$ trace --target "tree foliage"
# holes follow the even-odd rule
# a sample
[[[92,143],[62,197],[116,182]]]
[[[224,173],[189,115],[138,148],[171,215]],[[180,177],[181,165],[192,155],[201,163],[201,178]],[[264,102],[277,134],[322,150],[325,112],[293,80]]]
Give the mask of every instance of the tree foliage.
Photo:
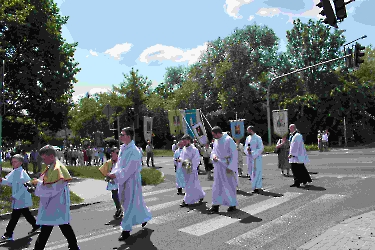
[[[74,59],[74,55],[76,44],[69,44],[62,38],[61,31],[62,25],[67,23],[68,18],[60,15],[56,4],[49,0],[32,0],[28,1],[8,0],[2,2],[0,9],[0,58],[5,58],[5,88],[4,92],[5,104],[4,135],[7,140],[19,139],[19,133],[5,133],[18,123],[28,124],[28,135],[22,139],[38,140],[45,130],[56,131],[64,126],[70,106],[73,85],[76,81],[75,76],[80,70]]]

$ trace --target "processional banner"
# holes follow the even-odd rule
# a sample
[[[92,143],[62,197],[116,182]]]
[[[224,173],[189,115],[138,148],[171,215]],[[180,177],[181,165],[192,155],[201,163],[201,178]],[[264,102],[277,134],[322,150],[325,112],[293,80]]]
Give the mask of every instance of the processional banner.
[[[236,142],[236,140],[240,140],[244,137],[245,133],[244,124],[244,119],[242,119],[238,120],[230,121],[231,127],[231,131],[232,137]]]
[[[288,133],[289,129],[288,128],[288,110],[286,109],[282,110],[273,110],[272,113],[273,117],[273,121],[274,133],[279,136],[281,137],[287,133]]]
[[[208,143],[208,139],[206,133],[206,131],[202,122],[199,122],[193,126],[193,129],[195,136],[198,140],[201,145],[204,145]]]
[[[152,117],[148,117],[144,116],[143,122],[144,130],[143,128],[145,141],[151,141],[152,137],[152,125],[153,119]]]
[[[183,121],[183,117],[180,110],[169,110],[168,113],[168,117],[169,121],[170,131],[171,135],[177,136],[183,134],[184,132],[184,128],[183,126],[185,122]]]

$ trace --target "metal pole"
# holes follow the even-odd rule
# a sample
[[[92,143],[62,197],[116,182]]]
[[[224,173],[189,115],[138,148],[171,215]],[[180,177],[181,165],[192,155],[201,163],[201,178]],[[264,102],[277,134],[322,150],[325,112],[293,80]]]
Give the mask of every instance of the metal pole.
[[[2,63],[2,67],[0,67],[1,71],[0,73],[1,89],[1,95],[0,112],[0,147],[1,153],[3,153],[2,146],[2,125],[3,115],[5,114],[4,95],[4,83],[5,73],[4,75],[5,69],[5,60],[2,60],[1,63]],[[0,175],[2,172],[2,155],[0,155]],[[3,111],[4,108],[4,113]],[[0,178],[2,177],[1,175]]]
[[[354,40],[343,45],[343,47],[344,47],[359,40],[362,39],[367,38],[367,35],[365,35],[361,37]]]
[[[120,150],[120,128],[119,115],[117,117],[117,126],[118,140],[118,147]]]
[[[270,99],[269,101],[270,97],[270,89],[272,82],[273,81],[271,81],[268,86],[267,91],[267,116],[268,132],[268,146],[271,146],[271,126],[270,109]]]
[[[347,134],[346,123],[346,119],[344,116],[344,129],[345,143],[345,147],[347,147]]]

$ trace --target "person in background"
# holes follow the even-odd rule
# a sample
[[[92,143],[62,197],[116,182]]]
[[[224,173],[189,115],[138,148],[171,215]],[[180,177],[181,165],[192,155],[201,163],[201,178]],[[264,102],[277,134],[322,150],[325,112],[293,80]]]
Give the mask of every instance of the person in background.
[[[329,133],[327,128],[322,136],[322,146],[324,150],[324,151],[328,151],[328,141]]]
[[[37,163],[38,154],[35,149],[33,149],[30,154],[30,160],[32,164],[33,169],[33,173],[36,174],[38,172]]]
[[[174,153],[178,148],[177,142],[178,141],[174,140],[172,146],[172,152]]]
[[[24,158],[22,166],[29,176],[28,167],[29,161],[29,157],[27,153],[26,154],[26,150],[22,150],[22,153],[21,153]]]
[[[203,146],[201,152],[202,150],[203,161],[205,166],[205,170],[207,174],[207,179],[209,180],[213,180],[212,173],[213,168],[213,164],[211,158],[210,158],[212,150],[208,142],[205,146],[204,148]]]
[[[275,148],[279,150],[278,155],[278,168],[281,169],[281,174],[285,176],[286,176],[290,176],[290,165],[288,157],[289,153],[290,143],[287,138],[288,134],[284,134],[286,135],[283,135],[282,139],[279,139]],[[288,172],[285,174],[284,171]]]
[[[31,195],[27,190],[27,188],[23,185],[27,182],[31,180],[28,174],[22,167],[24,160],[24,156],[17,154],[12,157],[11,162],[13,169],[5,178],[0,178],[0,184],[10,186],[12,189],[12,193],[11,197],[12,203],[12,211],[11,218],[6,228],[6,232],[0,239],[4,241],[9,240],[13,240],[13,233],[21,215],[22,214],[25,218],[30,225],[31,223],[32,229],[28,234],[30,235],[39,231],[40,227],[37,225],[36,220],[28,208],[33,205]]]
[[[320,130],[318,130],[318,136],[317,134],[318,144],[318,148],[321,153],[323,151],[322,144],[322,134]]]
[[[243,160],[244,152],[244,148],[242,144],[241,142],[240,144],[240,140],[236,140],[236,145],[238,152],[238,176],[241,177],[242,177],[243,173]]]
[[[117,219],[121,218],[122,215],[123,217],[123,212],[119,198],[118,193],[118,184],[106,178],[108,182],[107,186],[107,190],[111,191],[113,200],[116,208],[116,211],[113,218]],[[119,150],[116,146],[111,149],[111,158],[104,163],[99,169],[100,172],[106,177],[108,173],[110,173],[116,166],[118,159]]]
[[[153,152],[154,147],[152,146],[150,141],[148,139],[147,141],[146,152],[147,160],[146,158],[147,166],[150,167],[149,164],[150,159],[151,159],[152,167],[155,167],[154,163]]]

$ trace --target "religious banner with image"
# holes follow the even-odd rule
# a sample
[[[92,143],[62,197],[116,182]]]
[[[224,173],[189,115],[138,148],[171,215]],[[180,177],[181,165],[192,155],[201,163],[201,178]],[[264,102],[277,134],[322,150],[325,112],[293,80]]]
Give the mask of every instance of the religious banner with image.
[[[289,132],[288,123],[288,110],[286,109],[282,110],[273,110],[272,113],[273,117],[273,121],[274,133],[279,136],[281,137],[285,134]]]
[[[185,122],[183,120],[180,110],[169,110],[168,113],[168,117],[169,121],[170,131],[171,135],[177,136],[183,134],[184,134],[184,128],[183,126]]]
[[[143,132],[144,130],[144,135],[145,141],[151,141],[152,137],[152,124],[153,118],[151,117],[147,117],[145,115],[143,120],[144,122],[144,127]]]
[[[231,127],[231,136],[236,142],[236,140],[240,140],[244,137],[245,133],[244,124],[244,119],[239,119],[241,120],[236,120],[230,121]]]
[[[192,127],[192,128],[194,132],[195,136],[198,140],[201,145],[204,145],[208,143],[208,137],[207,139],[206,131],[202,123],[200,122],[196,124]]]
[[[194,138],[196,137],[193,131],[193,128],[196,124],[201,123],[200,114],[200,110],[198,109],[194,109],[192,110],[184,110],[185,112],[185,124],[187,121],[187,134]]]

